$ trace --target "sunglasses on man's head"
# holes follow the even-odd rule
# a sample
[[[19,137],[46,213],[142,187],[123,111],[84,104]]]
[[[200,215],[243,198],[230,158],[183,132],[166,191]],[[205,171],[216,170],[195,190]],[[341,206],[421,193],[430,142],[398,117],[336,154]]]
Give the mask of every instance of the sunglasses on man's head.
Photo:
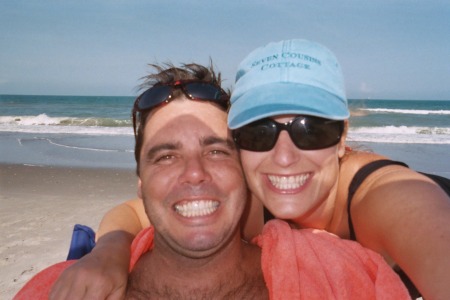
[[[233,137],[236,144],[242,149],[257,152],[262,152],[271,150],[275,145],[282,130],[286,130],[292,141],[299,149],[306,150],[315,150],[327,148],[337,144],[340,140],[344,129],[344,121],[338,120],[332,120],[311,116],[298,116],[286,123],[279,123],[269,118],[259,120],[244,126],[233,131]]]
[[[140,120],[139,114],[138,113],[150,110],[164,103],[169,103],[173,98],[173,93],[175,89],[180,89],[188,99],[202,101],[208,101],[217,104],[226,111],[228,110],[230,104],[229,100],[229,96],[219,85],[198,80],[182,80],[166,84],[156,84],[141,94],[135,101],[132,113],[134,133],[136,137],[137,130]]]
[[[224,109],[227,110],[229,106],[229,96],[222,88],[217,85],[197,80],[186,80],[184,81],[178,81],[168,84],[158,84],[150,88],[140,95],[136,100],[134,106],[134,111],[145,111],[156,107],[164,103],[170,102],[173,96],[173,91],[178,88],[186,95],[186,97],[192,100],[203,100],[212,102],[217,104]]]

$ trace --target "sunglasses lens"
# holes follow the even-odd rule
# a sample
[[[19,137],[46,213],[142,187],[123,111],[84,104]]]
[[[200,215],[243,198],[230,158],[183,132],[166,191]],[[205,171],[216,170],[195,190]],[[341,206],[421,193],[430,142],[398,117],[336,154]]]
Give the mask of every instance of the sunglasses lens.
[[[265,119],[258,121],[254,122],[233,131],[233,137],[237,145],[242,149],[246,150],[259,152],[264,151],[268,151],[273,148],[276,142],[278,134],[277,130],[276,123],[270,119]]]
[[[219,100],[223,98],[223,94],[221,90],[217,87],[211,84],[199,82],[192,82],[184,85],[185,90],[188,94],[193,100],[199,99],[212,100]]]
[[[153,86],[142,94],[137,101],[137,110],[141,111],[154,108],[170,98],[173,89],[179,88],[192,100],[208,100],[217,103],[224,109],[228,109],[229,103],[229,95],[216,85],[204,82],[185,82],[181,81],[170,84]]]
[[[295,119],[290,128],[290,136],[296,146],[301,149],[306,150],[316,150],[331,147],[339,142],[343,129],[343,121],[336,121],[315,117],[307,116],[305,117],[299,117]]]
[[[172,87],[168,86],[155,86],[143,93],[139,100],[138,105],[138,109],[140,110],[144,110],[152,108],[160,104],[165,101],[169,97]]]

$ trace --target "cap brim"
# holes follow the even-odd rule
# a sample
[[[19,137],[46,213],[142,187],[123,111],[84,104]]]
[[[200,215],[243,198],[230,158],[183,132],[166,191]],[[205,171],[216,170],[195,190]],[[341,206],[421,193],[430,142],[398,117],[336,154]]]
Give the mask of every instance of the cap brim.
[[[342,120],[346,119],[350,116],[346,101],[322,89],[308,85],[287,83],[280,82],[259,86],[247,91],[242,95],[232,96],[231,103],[232,103],[228,117],[228,125],[230,129],[234,129],[239,128],[254,121],[272,116],[287,114],[299,114],[316,116],[336,120]]]

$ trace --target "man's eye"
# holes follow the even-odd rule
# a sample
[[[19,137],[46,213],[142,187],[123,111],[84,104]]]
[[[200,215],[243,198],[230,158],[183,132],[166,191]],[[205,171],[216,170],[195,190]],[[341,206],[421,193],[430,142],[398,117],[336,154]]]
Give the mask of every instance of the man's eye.
[[[224,155],[228,156],[229,155],[229,151],[219,150],[221,149],[216,149],[209,152],[211,153],[209,154],[217,156],[218,155]]]
[[[155,162],[161,162],[168,161],[174,158],[174,156],[172,155],[162,155],[164,156],[160,156],[155,159]]]

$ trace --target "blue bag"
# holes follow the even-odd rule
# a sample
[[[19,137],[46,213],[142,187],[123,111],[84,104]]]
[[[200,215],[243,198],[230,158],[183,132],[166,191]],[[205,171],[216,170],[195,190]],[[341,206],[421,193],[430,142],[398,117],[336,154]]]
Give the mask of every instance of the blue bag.
[[[73,231],[69,252],[66,260],[71,260],[78,259],[91,252],[95,245],[95,233],[90,227],[83,225],[75,224]]]

